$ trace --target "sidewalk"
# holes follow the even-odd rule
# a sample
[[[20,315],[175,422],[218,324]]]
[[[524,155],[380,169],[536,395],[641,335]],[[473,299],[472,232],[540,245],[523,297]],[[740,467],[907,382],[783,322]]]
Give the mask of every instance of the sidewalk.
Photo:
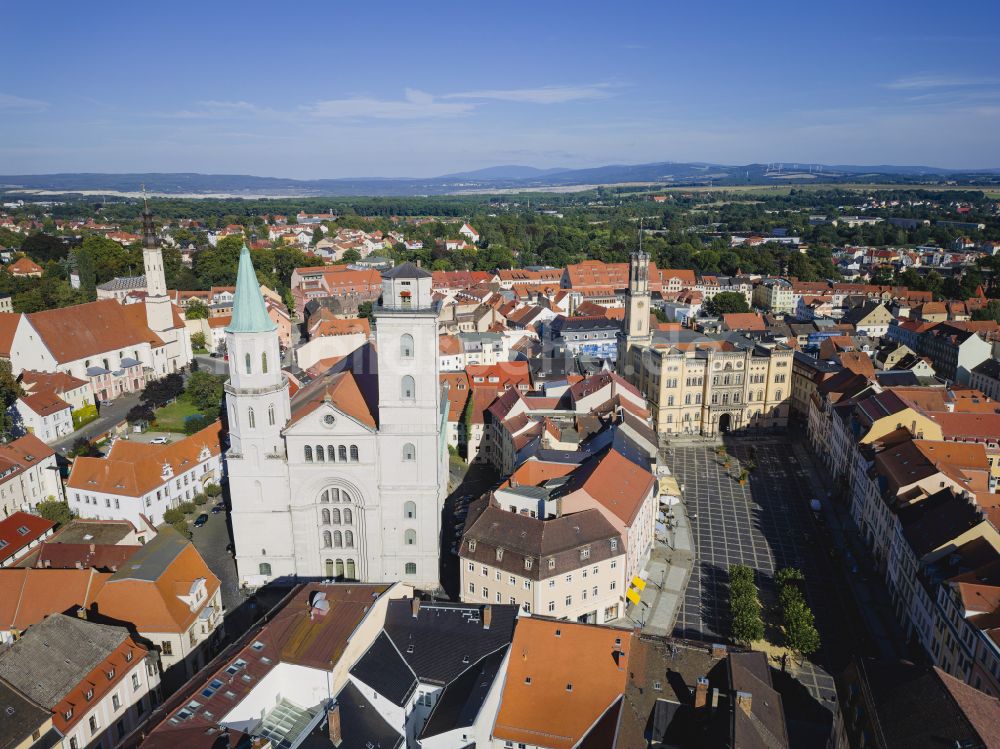
[[[670,636],[688,584],[694,562],[693,539],[684,501],[672,506],[675,517],[673,525],[667,532],[667,543],[655,543],[650,559],[645,566],[647,586],[642,593],[642,600],[638,606],[628,605],[627,616],[634,622],[641,623],[643,631],[653,635]]]

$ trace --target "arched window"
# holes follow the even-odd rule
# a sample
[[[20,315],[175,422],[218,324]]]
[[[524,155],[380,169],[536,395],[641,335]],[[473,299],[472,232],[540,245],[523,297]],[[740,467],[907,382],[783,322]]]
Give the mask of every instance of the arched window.
[[[255,413],[252,407],[248,409],[248,424],[251,429],[255,428]]]
[[[342,532],[338,530],[333,532],[333,539],[335,547],[339,548],[343,547],[343,536]]]
[[[344,578],[348,580],[356,580],[356,567],[354,559],[347,559],[346,563],[346,567],[344,575]]]
[[[340,461],[347,461],[347,447],[341,444],[338,448],[338,455]]]
[[[401,398],[404,400],[415,400],[415,383],[412,376],[407,375],[402,378],[401,385]]]
[[[245,354],[245,366],[246,374],[251,374],[251,356],[249,352]]]
[[[344,532],[344,542],[346,547],[350,548],[354,546],[354,536],[352,531],[349,530]]]
[[[333,445],[328,445],[326,449],[327,453],[327,458],[329,462],[335,462],[335,449]]]
[[[335,577],[344,577],[344,563],[343,559],[337,559],[335,563]]]
[[[268,371],[268,363],[266,351],[261,354],[262,373],[267,375]]]
[[[333,539],[332,535],[330,531],[323,531],[322,536],[322,543],[324,548],[331,548],[333,543]]]
[[[264,562],[259,564],[259,574],[263,576],[269,576],[272,574],[271,569],[271,564]]]
[[[328,490],[328,493],[331,498],[333,502],[340,502],[340,490],[335,488]]]
[[[321,523],[326,524],[331,524],[331,514],[329,509],[323,508],[321,511]]]
[[[722,396],[722,402],[724,405],[729,403],[729,394],[727,393],[723,393]]]
[[[417,571],[416,563],[408,562],[405,566],[405,574],[410,575],[415,575]]]
[[[340,492],[340,493],[342,501],[346,503],[350,503],[351,502],[351,498],[349,494],[345,491]]]
[[[273,402],[268,408],[268,417],[269,425],[273,426],[275,423],[275,410]]]
[[[318,462],[325,462],[325,455],[324,450],[322,445],[317,445],[315,449],[316,458]]]
[[[304,449],[304,457],[306,462],[313,462],[313,451],[311,446],[305,444]]]
[[[776,392],[775,390],[775,400],[780,401],[782,398],[782,392],[781,390],[777,390]]]
[[[330,578],[334,577],[334,570],[335,568],[333,560],[328,558],[324,561],[325,577]]]
[[[406,529],[404,533],[404,541],[405,545],[415,545],[416,541],[416,531],[412,529]]]
[[[409,359],[413,357],[414,345],[413,337],[409,334],[404,334],[400,340],[400,358]]]
[[[359,451],[357,445],[350,445],[350,460],[353,462],[357,462],[359,459]]]
[[[415,502],[411,501],[407,501],[404,505],[404,517],[408,519],[413,519],[416,515],[416,506]]]
[[[341,513],[338,508],[334,508],[331,514],[332,522],[336,524],[341,524]]]
[[[352,512],[350,508],[343,508],[343,522],[346,524],[351,524],[353,521],[353,517]]]
[[[758,401],[763,401],[764,399],[764,395],[763,390],[759,390],[757,396]]]

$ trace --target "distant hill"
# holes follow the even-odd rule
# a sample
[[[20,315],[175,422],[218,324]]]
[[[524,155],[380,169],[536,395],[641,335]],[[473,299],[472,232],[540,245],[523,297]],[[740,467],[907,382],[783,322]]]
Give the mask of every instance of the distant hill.
[[[406,196],[546,190],[564,190],[585,186],[641,183],[667,187],[710,185],[721,187],[738,185],[873,182],[916,184],[951,181],[972,186],[1000,184],[1000,169],[952,170],[924,166],[779,164],[724,165],[700,162],[659,162],[633,165],[619,164],[580,169],[539,169],[531,166],[507,165],[426,178],[358,178],[303,180],[245,175],[185,173],[128,173],[124,174],[72,173],[0,176],[0,193],[10,196],[48,194],[136,194],[143,184],[150,193],[169,196],[236,197]]]

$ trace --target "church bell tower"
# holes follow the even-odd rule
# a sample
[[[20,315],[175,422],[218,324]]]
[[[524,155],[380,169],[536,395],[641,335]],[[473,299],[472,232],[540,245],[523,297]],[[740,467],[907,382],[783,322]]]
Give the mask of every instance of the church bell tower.
[[[650,324],[649,255],[641,250],[630,255],[628,286],[623,331],[618,338],[617,367],[618,373],[624,376],[629,375],[629,349],[634,346],[648,346],[652,339]]]

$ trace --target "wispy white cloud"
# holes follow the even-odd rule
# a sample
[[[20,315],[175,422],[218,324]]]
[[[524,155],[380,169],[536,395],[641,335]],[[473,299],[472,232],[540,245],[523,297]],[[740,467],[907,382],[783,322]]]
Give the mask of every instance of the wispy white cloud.
[[[911,90],[941,88],[952,88],[974,86],[985,86],[1000,85],[1000,77],[984,77],[958,76],[935,74],[920,74],[911,76],[901,77],[893,81],[881,84],[883,88],[898,90]]]
[[[612,85],[605,83],[577,85],[549,85],[531,88],[509,89],[486,89],[460,92],[444,95],[444,99],[456,99],[491,100],[543,104],[555,104],[581,100],[605,99],[612,94]]]
[[[302,108],[303,112],[318,118],[329,119],[386,119],[391,120],[422,119],[459,116],[469,114],[477,107],[472,102],[445,102],[430,94],[416,89],[406,89],[404,99],[380,99],[369,97],[358,97],[322,100]]]
[[[0,93],[0,112],[9,113],[36,113],[46,110],[49,106],[48,102],[8,94]]]

